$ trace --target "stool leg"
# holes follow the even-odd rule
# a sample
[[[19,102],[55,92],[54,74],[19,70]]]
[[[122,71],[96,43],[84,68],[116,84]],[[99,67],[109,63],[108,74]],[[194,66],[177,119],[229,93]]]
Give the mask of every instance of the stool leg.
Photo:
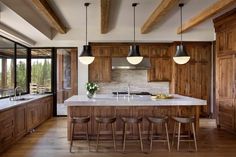
[[[181,123],[178,123],[178,140],[177,147],[177,151],[179,151],[180,137],[181,127]]]
[[[74,123],[72,123],[71,126],[72,131],[71,135],[70,148],[70,152],[72,152],[72,148],[74,136]]]
[[[141,151],[143,152],[143,145],[142,140],[141,129],[141,125],[142,124],[138,123],[138,129],[140,142]]]
[[[169,139],[168,126],[166,122],[165,124],[166,136],[168,147],[169,153],[170,151],[170,146]]]
[[[128,124],[124,123],[123,134],[124,138],[123,139],[123,152],[125,152],[125,148],[126,140],[126,129],[127,125]]]
[[[100,128],[100,123],[98,123],[97,128],[97,140],[96,147],[96,151],[98,151],[99,140]]]
[[[153,123],[150,122],[150,131],[149,129],[150,135],[149,137],[150,141],[150,151],[149,149],[150,153],[152,151],[153,141]]]
[[[197,143],[196,139],[195,128],[194,123],[192,123],[192,128],[194,140],[195,148],[196,152],[197,150]]]
[[[176,133],[176,122],[174,122],[173,137],[172,138],[172,148],[174,146],[174,142]]]
[[[113,142],[114,148],[115,153],[116,151],[116,143],[115,134],[115,130],[114,123],[111,124],[112,130]]]
[[[90,146],[89,133],[89,128],[88,130],[89,127],[87,122],[86,128],[86,132],[87,130],[86,134],[88,145],[88,149],[90,152]]]

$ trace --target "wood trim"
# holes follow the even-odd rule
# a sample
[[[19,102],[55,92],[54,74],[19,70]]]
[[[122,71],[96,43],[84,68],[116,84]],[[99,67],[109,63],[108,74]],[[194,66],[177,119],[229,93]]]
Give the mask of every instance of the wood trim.
[[[208,19],[214,15],[215,15],[228,7],[233,5],[236,1],[234,0],[218,0],[217,2],[205,9],[195,16],[193,17],[188,21],[184,23],[182,29],[182,33],[190,29],[199,24]],[[177,33],[180,34],[181,32],[181,28],[180,26],[177,30]]]
[[[110,4],[110,0],[101,0],[101,32],[102,34],[106,34],[108,32],[109,28],[109,18]]]
[[[152,13],[148,18],[144,24],[143,25],[141,29],[141,33],[144,34],[150,32],[154,25],[155,25],[170,11],[173,6],[175,6],[176,3],[180,1],[178,0],[162,0],[161,2]]]
[[[32,0],[32,2],[40,12],[42,14],[43,14],[46,19],[51,25],[51,26],[55,28],[59,33],[64,34],[66,33],[66,28],[65,26],[53,10],[50,6],[48,2],[46,1],[48,0]]]

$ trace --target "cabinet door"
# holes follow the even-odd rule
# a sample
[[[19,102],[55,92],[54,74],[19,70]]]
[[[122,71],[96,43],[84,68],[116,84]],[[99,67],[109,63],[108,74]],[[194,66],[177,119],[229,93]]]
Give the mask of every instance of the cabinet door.
[[[152,57],[154,58],[150,58],[151,65],[151,69],[148,70],[148,81],[171,81],[172,73],[172,59],[170,58],[166,58]]]
[[[171,81],[172,77],[172,58],[162,58],[161,63],[161,81]]]
[[[234,130],[235,121],[234,112],[234,100],[232,99],[225,99],[223,100],[219,100],[218,102],[219,116],[218,114],[219,118],[219,122],[220,126],[227,130],[231,131]]]
[[[232,51],[233,49],[234,44],[233,46],[234,42],[234,36],[236,35],[234,31],[234,29],[229,29],[224,32],[225,34],[225,45],[223,46],[225,46],[224,50],[227,51]]]
[[[22,137],[27,133],[26,116],[27,116],[26,113],[26,106],[24,106],[26,105],[15,108],[15,129],[14,127],[15,131],[15,136],[17,139]]]
[[[15,124],[14,111],[15,110],[11,109],[0,113],[0,127],[1,125],[0,134],[0,152],[1,152],[11,145],[15,140],[14,135],[14,126]]]
[[[189,74],[188,76],[189,69],[188,71],[188,66],[187,64],[183,65],[177,65],[176,63],[176,73],[177,71],[175,86],[175,90],[177,91],[174,91],[178,94],[185,95],[187,96],[188,94],[188,90],[189,82],[188,84],[189,78],[188,79]]]
[[[216,37],[216,47],[217,53],[218,55],[222,53],[224,51],[225,47],[225,33],[223,32],[217,32]]]
[[[229,55],[229,56],[220,57],[218,58],[217,73],[217,93],[217,98],[220,99],[233,99],[234,97],[233,92],[234,94],[234,71],[233,60],[234,56],[233,55]]]
[[[96,57],[93,63],[89,65],[89,81],[94,82],[110,82],[111,80],[111,58],[109,57]]]
[[[36,104],[29,104],[27,108],[27,130],[30,131],[36,127],[39,122],[39,116],[38,105]]]
[[[115,46],[114,44],[112,51],[112,57],[127,57],[129,52],[130,46],[128,45],[123,45]]]
[[[92,46],[92,50],[93,56],[97,57],[106,56],[111,56],[112,48],[111,46]]]
[[[156,81],[161,79],[161,58],[153,57],[154,58],[150,58],[151,67],[152,68],[148,69],[148,81]]]

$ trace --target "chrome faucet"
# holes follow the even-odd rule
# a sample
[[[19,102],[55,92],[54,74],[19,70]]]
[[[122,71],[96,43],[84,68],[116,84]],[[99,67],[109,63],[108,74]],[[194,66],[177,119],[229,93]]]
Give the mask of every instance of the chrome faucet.
[[[21,96],[22,88],[21,86],[17,86],[14,90],[14,100],[17,100],[17,91],[20,89],[21,92],[19,92],[19,96]]]

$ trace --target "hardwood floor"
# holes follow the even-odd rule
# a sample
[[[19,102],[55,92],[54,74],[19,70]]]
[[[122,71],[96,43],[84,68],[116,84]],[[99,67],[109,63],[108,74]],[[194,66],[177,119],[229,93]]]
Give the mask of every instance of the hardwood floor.
[[[28,135],[21,140],[10,148],[7,151],[0,155],[2,157],[79,157],[77,156],[84,157],[121,157],[139,157],[143,156],[154,157],[206,157],[236,157],[236,135],[231,134],[221,130],[216,129],[214,121],[205,120],[201,120],[200,126],[201,124],[200,134],[198,140],[198,152],[194,152],[193,145],[188,143],[186,144],[180,144],[180,152],[176,152],[176,148],[172,148],[171,152],[168,152],[166,144],[158,143],[153,144],[153,152],[148,154],[149,153],[141,153],[138,144],[132,143],[127,143],[127,151],[125,154],[121,153],[121,142],[117,141],[118,152],[113,152],[113,147],[112,143],[108,142],[101,142],[101,146],[99,148],[99,153],[95,153],[95,141],[91,141],[91,152],[88,151],[87,147],[87,143],[83,141],[75,142],[73,149],[73,153],[69,153],[69,143],[67,140],[66,133],[67,129],[66,118],[61,117],[59,118],[53,118],[49,120],[42,125],[33,133]],[[144,145],[145,152],[148,150],[148,144],[145,140]]]

